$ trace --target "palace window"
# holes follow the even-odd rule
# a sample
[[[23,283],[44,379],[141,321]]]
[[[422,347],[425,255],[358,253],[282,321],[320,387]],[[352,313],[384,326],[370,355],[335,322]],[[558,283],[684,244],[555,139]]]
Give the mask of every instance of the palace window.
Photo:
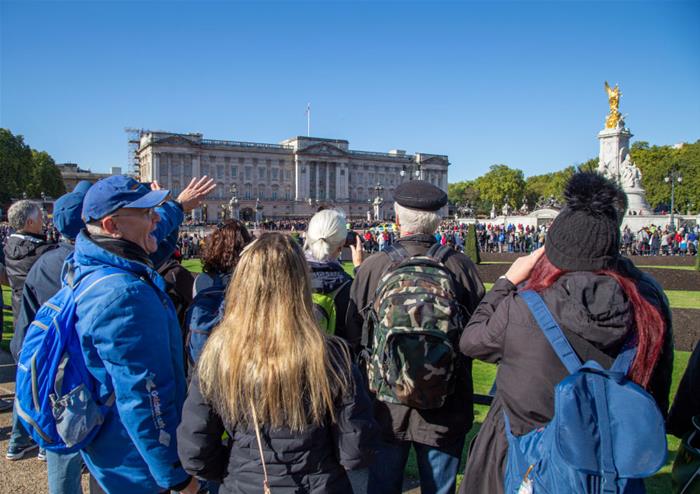
[[[238,170],[238,167],[236,166],[232,166],[231,169],[231,177],[235,179],[239,175],[237,174]]]

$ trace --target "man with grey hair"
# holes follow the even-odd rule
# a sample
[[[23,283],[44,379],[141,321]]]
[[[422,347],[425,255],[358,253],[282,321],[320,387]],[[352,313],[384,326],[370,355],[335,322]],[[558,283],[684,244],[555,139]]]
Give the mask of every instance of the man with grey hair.
[[[26,277],[36,260],[44,253],[57,247],[57,244],[48,242],[43,234],[43,217],[41,209],[38,203],[28,200],[21,200],[11,205],[8,211],[9,226],[16,231],[9,236],[4,247],[5,267],[7,277],[11,290],[11,301],[13,320],[17,320],[22,293]],[[8,457],[22,457],[26,451],[35,448],[29,436],[21,426],[14,428],[8,449]],[[0,326],[0,339],[2,335],[2,326]],[[13,450],[17,454],[10,454]]]
[[[4,248],[6,271],[12,294],[12,310],[13,316],[16,321],[25,280],[28,273],[35,261],[45,252],[57,247],[56,243],[47,242],[43,230],[43,217],[40,205],[34,201],[26,200],[21,200],[11,205],[8,211],[8,218],[10,226],[16,231],[9,236]]]
[[[426,409],[409,406],[395,396],[385,396],[391,393],[384,384],[374,396],[374,415],[383,433],[383,442],[370,469],[367,493],[395,494],[402,492],[403,474],[411,446],[415,450],[421,481],[421,491],[425,494],[447,494],[454,493],[458,468],[466,434],[473,423],[471,365],[464,356],[456,356],[454,370],[454,391],[445,395],[443,405]],[[369,335],[369,325],[362,328],[370,314],[370,306],[375,307],[375,293],[382,278],[398,264],[410,258],[428,255],[437,249],[434,234],[440,223],[439,211],[447,202],[447,194],[437,187],[425,181],[411,181],[399,185],[394,192],[396,222],[400,231],[400,239],[385,251],[374,254],[361,264],[352,285],[346,323],[350,341],[361,339],[361,345],[353,350],[372,355],[373,338]],[[454,301],[464,307],[466,317],[470,316],[484,295],[484,288],[472,261],[464,254],[446,248],[437,250],[436,256],[452,277],[455,292]],[[424,309],[429,312],[434,308],[428,301]],[[390,324],[393,317],[383,319],[382,325]],[[420,314],[415,313],[410,318],[420,319]]]

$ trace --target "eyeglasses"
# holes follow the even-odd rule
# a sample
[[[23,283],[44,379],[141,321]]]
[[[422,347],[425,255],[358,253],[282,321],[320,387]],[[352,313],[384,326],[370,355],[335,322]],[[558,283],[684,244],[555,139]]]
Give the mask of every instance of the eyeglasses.
[[[122,211],[133,211],[133,214],[124,213],[124,212],[117,214],[112,214],[111,217],[142,217],[150,219],[155,213],[155,208],[139,209],[135,209],[127,208]]]

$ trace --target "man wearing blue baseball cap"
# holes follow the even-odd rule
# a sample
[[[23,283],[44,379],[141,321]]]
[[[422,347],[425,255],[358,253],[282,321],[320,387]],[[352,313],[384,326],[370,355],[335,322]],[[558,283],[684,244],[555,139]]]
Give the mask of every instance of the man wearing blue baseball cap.
[[[114,176],[97,182],[86,192],[81,216],[87,227],[77,236],[74,253],[66,260],[65,270],[77,284],[97,271],[111,273],[106,278],[97,273],[92,279],[101,279],[84,292],[76,306],[76,326],[87,367],[100,384],[100,399],[105,404],[113,394],[115,401],[93,441],[83,449],[82,456],[96,483],[106,492],[151,493],[166,491],[197,492],[197,483],[181,467],[178,459],[175,434],[186,392],[181,333],[172,303],[165,291],[165,282],[155,270],[149,256],[157,251],[159,242],[182,222],[182,211],[197,206],[205,195],[214,188],[213,181],[204,178],[192,181],[178,198],[179,203],[167,200],[169,192],[156,186],[151,190],[128,177]],[[172,208],[180,209],[178,218],[169,213]]]
[[[53,213],[54,225],[61,235],[59,247],[41,256],[29,272],[24,288],[17,322],[11,346],[12,355],[18,360],[26,330],[42,304],[51,298],[61,287],[61,275],[64,261],[73,252],[76,238],[85,226],[81,216],[86,193],[91,187],[91,182],[81,181],[73,191],[60,197],[54,204]],[[46,451],[48,472],[49,493],[54,494],[78,494],[82,492],[81,481],[82,458],[79,453],[62,454]],[[164,235],[167,228],[174,228],[169,234],[176,231],[182,219],[182,210],[188,210],[195,206],[210,189],[212,183],[205,178],[198,181],[194,179],[175,201],[169,201],[156,208],[158,215],[164,218],[162,231]],[[128,184],[133,187],[133,180],[126,177],[110,178],[113,187],[114,181]],[[141,195],[148,193],[148,189],[139,185]],[[109,188],[110,184],[101,184],[102,189]],[[168,196],[166,192],[159,192],[159,196]]]

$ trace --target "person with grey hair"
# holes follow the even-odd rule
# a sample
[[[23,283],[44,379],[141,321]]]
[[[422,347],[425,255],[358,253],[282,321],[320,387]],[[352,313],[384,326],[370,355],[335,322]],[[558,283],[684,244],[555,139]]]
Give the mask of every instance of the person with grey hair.
[[[447,393],[441,406],[417,408],[403,402],[385,386],[374,394],[374,413],[382,431],[384,441],[377,454],[377,460],[369,466],[368,494],[396,494],[402,493],[403,473],[411,447],[415,450],[421,481],[421,491],[425,494],[447,494],[454,493],[458,468],[466,434],[470,430],[473,420],[471,367],[465,358],[457,356],[454,361],[453,391]],[[396,222],[400,231],[399,240],[383,251],[373,255],[363,262],[352,284],[347,315],[348,333],[362,333],[362,354],[368,371],[373,371],[375,334],[370,334],[372,324],[364,325],[379,316],[375,309],[383,300],[377,293],[380,280],[395,276],[393,268],[417,257],[432,256],[451,277],[454,288],[454,303],[463,306],[464,317],[468,317],[475,309],[484,294],[484,288],[474,264],[466,255],[445,247],[436,246],[435,234],[440,222],[439,210],[447,203],[447,193],[426,181],[410,181],[397,186],[394,194]],[[384,328],[394,320],[422,321],[421,313],[433,313],[435,302],[425,301],[424,306],[407,306],[408,314],[399,312],[383,319]],[[415,288],[414,279],[405,278],[403,282],[407,289]],[[426,361],[410,362],[418,368],[428,365]],[[377,372],[370,372],[370,386]],[[411,298],[404,297],[404,304],[411,304]]]
[[[55,249],[59,245],[47,241],[43,233],[43,219],[42,211],[38,203],[30,200],[21,200],[9,206],[8,217],[10,227],[16,231],[8,237],[3,250],[5,259],[5,268],[11,291],[11,301],[13,321],[17,321],[22,294],[26,278],[31,268],[40,256],[46,252]],[[21,425],[13,428],[6,456],[9,459],[18,459],[23,457],[26,452],[36,448],[28,434]],[[40,459],[44,459],[43,452],[40,452]],[[2,326],[0,326],[0,339],[2,335]]]
[[[316,213],[309,222],[303,247],[311,272],[311,284],[314,295],[315,312],[321,326],[328,332],[345,339],[354,350],[359,348],[361,334],[357,332],[349,335],[345,321],[352,279],[345,271],[338,260],[345,245],[348,234],[344,213],[333,209],[326,209]],[[359,236],[353,236],[355,243],[352,247],[354,266],[359,266],[362,261],[362,251]]]
[[[38,203],[28,200],[21,200],[11,205],[8,211],[8,218],[10,226],[16,231],[9,236],[4,248],[6,271],[12,294],[12,310],[13,316],[16,321],[25,280],[28,273],[34,263],[40,255],[47,251],[57,247],[56,243],[47,242],[43,230],[43,218],[42,211]]]

